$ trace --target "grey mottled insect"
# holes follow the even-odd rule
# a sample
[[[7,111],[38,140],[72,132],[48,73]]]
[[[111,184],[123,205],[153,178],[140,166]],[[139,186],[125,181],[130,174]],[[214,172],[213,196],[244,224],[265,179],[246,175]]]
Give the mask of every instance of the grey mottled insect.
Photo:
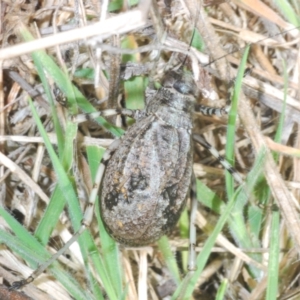
[[[116,241],[128,246],[141,246],[148,245],[157,240],[163,235],[169,233],[177,222],[187,199],[191,181],[192,171],[192,115],[194,110],[195,94],[196,88],[191,75],[181,74],[177,72],[170,72],[166,76],[162,86],[147,103],[145,111],[139,113],[135,124],[126,132],[119,146],[108,163],[104,177],[101,192],[101,212],[103,221],[107,230]]]

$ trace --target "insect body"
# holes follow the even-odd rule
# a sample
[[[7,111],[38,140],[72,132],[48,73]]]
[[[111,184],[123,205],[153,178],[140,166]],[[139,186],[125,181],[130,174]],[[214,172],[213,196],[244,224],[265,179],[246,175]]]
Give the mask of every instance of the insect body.
[[[103,221],[107,230],[113,238],[122,244],[129,246],[141,246],[150,244],[169,232],[177,222],[186,201],[190,187],[192,171],[192,116],[195,98],[192,92],[196,89],[191,75],[187,74],[183,77],[180,73],[172,71],[167,75],[162,87],[148,100],[145,111],[140,113],[136,123],[128,130],[119,146],[108,163],[102,186],[101,197],[101,212]]]

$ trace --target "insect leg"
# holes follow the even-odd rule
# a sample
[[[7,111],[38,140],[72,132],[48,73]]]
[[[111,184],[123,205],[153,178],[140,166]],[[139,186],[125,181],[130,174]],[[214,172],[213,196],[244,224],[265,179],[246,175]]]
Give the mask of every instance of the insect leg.
[[[235,85],[235,79],[231,79],[233,80],[230,80],[230,85],[228,89],[226,105],[222,107],[218,108],[197,104],[195,106],[195,111],[198,112],[202,113],[204,115],[208,115],[210,116],[215,115],[219,117],[226,115],[229,113],[231,100],[233,96]],[[244,73],[244,77],[251,73],[251,69],[249,68],[247,69],[246,69]]]
[[[220,117],[224,115],[227,115],[230,109],[230,106],[225,106],[220,108],[216,108],[199,104],[198,103],[195,107],[195,111],[200,112],[204,115],[215,115]]]
[[[196,215],[197,211],[198,203],[196,195],[196,180],[195,175],[193,172],[190,194],[191,204],[190,215],[190,219],[189,240],[189,247],[188,266],[188,270],[191,271],[195,271],[196,269],[196,249],[195,251],[196,243]]]
[[[43,264],[38,267],[29,277],[23,280],[14,282],[12,284],[11,289],[18,289],[25,285],[29,284],[33,281],[43,272],[62,254],[69,248],[72,243],[74,243],[87,227],[89,227],[92,221],[95,202],[97,198],[98,192],[104,173],[107,164],[112,155],[118,147],[120,143],[120,139],[116,139],[107,149],[104,153],[96,174],[94,185],[90,195],[88,204],[81,222],[81,227],[65,245],[58,251],[47,261]]]
[[[241,176],[223,156],[219,154],[219,152],[203,138],[201,136],[194,134],[193,135],[193,139],[208,150],[222,165],[233,177],[239,184],[243,184],[243,180]]]
[[[108,109],[100,111],[85,114],[81,114],[77,115],[71,117],[71,120],[76,123],[80,123],[89,120],[93,120],[98,117],[107,117],[117,115],[122,115],[130,117],[135,119],[137,118],[139,113],[140,113],[140,110],[134,110],[123,108],[119,108],[115,109]]]

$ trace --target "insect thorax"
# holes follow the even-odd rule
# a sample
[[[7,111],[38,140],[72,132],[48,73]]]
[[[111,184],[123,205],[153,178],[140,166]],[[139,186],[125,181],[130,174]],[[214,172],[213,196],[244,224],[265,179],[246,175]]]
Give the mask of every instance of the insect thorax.
[[[194,111],[195,101],[195,91],[197,90],[192,75],[181,71],[169,71],[163,82],[163,86],[155,93],[150,93],[151,95],[150,99],[147,99],[146,111],[147,115],[153,114],[165,123],[177,128],[181,128],[192,129],[192,115]]]
[[[176,128],[183,128],[191,130],[192,128],[192,116],[194,109],[194,98],[191,96],[183,95],[177,92],[176,90],[163,87],[159,89],[152,99],[147,103],[146,112],[148,116],[152,114],[167,124]]]

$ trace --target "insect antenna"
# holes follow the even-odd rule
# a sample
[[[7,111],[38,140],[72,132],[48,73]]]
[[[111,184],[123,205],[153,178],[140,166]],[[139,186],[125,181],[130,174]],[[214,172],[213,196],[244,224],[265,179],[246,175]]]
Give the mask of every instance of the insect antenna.
[[[276,38],[274,37],[285,35],[283,34],[289,33],[295,30],[299,31],[298,30],[300,27],[300,26],[296,26],[298,27],[291,28],[278,33],[271,36],[266,37],[262,39],[259,39],[254,42],[251,42],[247,44],[247,45],[231,51],[209,62],[208,64],[202,66],[205,67],[206,67],[212,64],[221,59],[225,58],[231,54],[245,50],[245,48],[249,45],[258,44],[271,38]]]

